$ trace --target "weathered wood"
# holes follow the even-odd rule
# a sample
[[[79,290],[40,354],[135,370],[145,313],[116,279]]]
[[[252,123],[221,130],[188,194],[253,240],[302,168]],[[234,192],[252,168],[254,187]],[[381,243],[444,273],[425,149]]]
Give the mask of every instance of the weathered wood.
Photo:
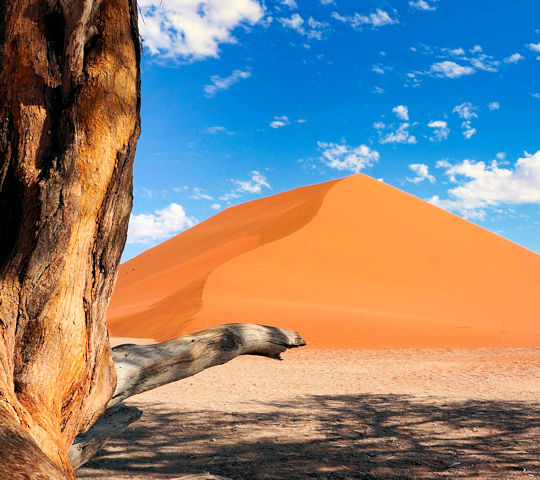
[[[206,329],[196,333],[153,345],[137,345],[129,344],[117,346],[113,350],[113,358],[117,373],[117,384],[115,392],[107,407],[111,407],[134,395],[196,374],[207,368],[225,363],[240,355],[259,355],[279,359],[281,353],[288,349],[306,345],[300,334],[289,330],[273,327],[250,324],[227,324]]]
[[[133,422],[141,418],[142,412],[138,409],[132,406],[118,405],[107,410],[103,415],[85,434],[78,436],[69,451],[69,459],[74,469],[77,469],[91,459],[105,444],[111,437],[124,431]]]
[[[286,329],[250,324],[228,324],[214,327],[189,335],[157,344],[141,346],[132,344],[121,345],[113,348],[113,357],[117,371],[117,388],[103,417],[85,434],[77,437],[69,452],[73,467],[77,468],[85,463],[95,454],[108,438],[124,428],[136,418],[126,423],[124,419],[130,414],[119,409],[120,402],[134,395],[193,375],[213,366],[225,363],[240,355],[260,355],[278,359],[284,350],[305,345],[305,342],[298,333]],[[195,477],[184,478],[218,478],[216,477]]]
[[[42,467],[49,473],[45,455],[74,479],[67,452],[75,437],[99,418],[115,388],[115,371],[108,342],[105,315],[125,240],[132,199],[132,166],[139,129],[140,77],[136,0],[0,0],[0,397],[5,407],[0,429],[26,452],[43,452],[45,456],[36,455],[31,471],[6,449],[0,450],[0,478],[38,478]]]

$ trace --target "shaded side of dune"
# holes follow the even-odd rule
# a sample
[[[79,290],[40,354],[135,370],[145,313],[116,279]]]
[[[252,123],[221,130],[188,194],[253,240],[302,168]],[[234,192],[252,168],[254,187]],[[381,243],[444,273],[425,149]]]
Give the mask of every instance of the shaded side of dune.
[[[361,174],[340,180],[294,190],[231,208],[122,265],[108,316],[110,334],[164,340],[222,323],[243,322],[277,325],[299,331],[312,348],[441,348],[528,347],[540,344],[538,288],[540,284],[540,256],[473,224],[386,184]]]
[[[325,195],[339,180],[305,187],[233,207],[129,261],[122,265],[115,290],[108,313],[108,326],[112,336],[128,336],[152,338],[162,340],[187,333],[190,319],[198,312],[202,305],[202,296],[207,278],[213,270],[230,260],[248,251],[287,236],[300,229],[312,220],[320,209]]]

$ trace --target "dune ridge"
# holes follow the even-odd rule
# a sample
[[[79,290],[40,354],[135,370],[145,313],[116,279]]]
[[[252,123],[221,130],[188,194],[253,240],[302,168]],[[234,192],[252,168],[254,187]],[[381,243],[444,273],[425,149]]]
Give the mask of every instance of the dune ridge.
[[[294,190],[233,207],[123,264],[108,314],[111,335],[163,339],[180,335],[221,323],[242,321],[276,325],[299,330],[312,348],[379,348],[526,347],[540,344],[540,304],[537,298],[540,281],[540,256],[406,193],[363,175],[356,175],[343,179]]]

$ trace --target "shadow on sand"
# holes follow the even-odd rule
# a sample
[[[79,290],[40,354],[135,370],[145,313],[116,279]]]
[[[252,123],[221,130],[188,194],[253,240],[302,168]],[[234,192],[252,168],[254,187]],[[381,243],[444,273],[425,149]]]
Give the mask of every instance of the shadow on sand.
[[[208,472],[236,479],[380,479],[481,478],[496,479],[537,477],[540,473],[540,404],[490,401],[471,401],[455,403],[425,402],[403,395],[302,396],[293,403],[261,404],[265,412],[244,414],[214,411],[173,411],[164,409],[163,404],[145,405],[144,417],[120,437],[112,440],[97,457],[78,472],[80,478],[104,478],[116,474],[134,478],[144,478],[149,475],[159,478],[173,478],[189,473]]]

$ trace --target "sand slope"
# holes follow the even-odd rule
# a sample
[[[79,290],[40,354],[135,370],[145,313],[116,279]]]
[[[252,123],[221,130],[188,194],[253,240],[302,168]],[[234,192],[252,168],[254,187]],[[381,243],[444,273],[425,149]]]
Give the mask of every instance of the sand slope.
[[[294,190],[233,207],[123,264],[108,314],[110,335],[165,339],[225,322],[252,322],[283,326],[300,331],[312,348],[384,348],[532,346],[540,344],[540,256],[425,202],[363,175],[355,175],[340,180]]]

